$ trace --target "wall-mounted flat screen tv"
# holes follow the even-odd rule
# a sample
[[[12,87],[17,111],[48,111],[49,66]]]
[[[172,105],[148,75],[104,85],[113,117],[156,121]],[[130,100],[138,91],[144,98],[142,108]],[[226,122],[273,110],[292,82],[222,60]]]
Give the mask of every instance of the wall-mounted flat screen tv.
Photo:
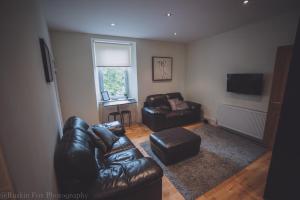
[[[263,90],[263,74],[261,73],[246,73],[242,74],[227,74],[227,91],[230,92],[243,94],[256,95],[261,95]]]

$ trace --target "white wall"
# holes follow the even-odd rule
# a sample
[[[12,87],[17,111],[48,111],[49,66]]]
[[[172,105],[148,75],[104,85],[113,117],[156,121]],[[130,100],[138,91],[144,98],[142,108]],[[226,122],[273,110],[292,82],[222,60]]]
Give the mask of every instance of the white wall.
[[[16,192],[22,192],[26,193],[33,192],[41,193],[50,192],[56,192],[56,183],[53,164],[54,149],[57,137],[61,129],[60,125],[58,105],[56,100],[54,83],[46,84],[45,80],[39,43],[39,37],[43,37],[49,44],[49,40],[47,27],[39,5],[37,2],[29,0],[27,1],[2,1],[0,6],[1,10],[0,15],[1,24],[0,51],[1,58],[0,63],[1,68],[0,79],[1,96],[0,100],[1,111],[0,142],[4,152],[10,174]]]
[[[63,118],[64,122],[69,117],[75,115],[79,116],[91,123],[96,123],[98,118],[96,98],[93,69],[93,64],[91,48],[91,41],[89,35],[81,34],[69,34],[61,32],[50,32],[55,61],[57,72],[57,77],[60,100]]]
[[[137,60],[138,97],[138,114],[137,119],[140,120],[140,110],[147,95],[171,92],[175,91],[184,92],[184,79],[186,56],[186,46],[182,44],[156,41],[138,39],[114,37],[71,32],[51,31],[51,39],[56,62],[56,66],[58,70],[58,86],[61,99],[61,107],[64,120],[73,115],[77,115],[91,123],[98,123],[98,116],[95,89],[95,84],[93,74],[93,68],[91,48],[91,38],[119,40],[131,41],[136,42]],[[173,80],[169,82],[152,82],[152,56],[169,56],[173,57]]]
[[[186,63],[186,46],[182,44],[171,43],[154,41],[146,40],[137,40],[137,48],[138,82],[138,90],[140,105],[142,105],[148,95],[155,94],[163,93],[174,92],[178,91],[185,95],[184,90],[184,82]],[[173,57],[172,81],[162,82],[152,82],[152,56]]]
[[[201,103],[203,106],[205,117],[215,122],[217,109],[220,104],[230,104],[266,112],[268,107],[271,85],[273,69],[275,61],[276,50],[278,46],[293,44],[298,20],[298,15],[292,14],[288,14],[270,19],[254,24],[249,25],[221,34],[190,43],[188,47],[187,65],[187,69],[185,85],[185,89],[188,99]],[[265,86],[263,96],[255,96],[235,94],[226,92],[226,73],[265,73]]]

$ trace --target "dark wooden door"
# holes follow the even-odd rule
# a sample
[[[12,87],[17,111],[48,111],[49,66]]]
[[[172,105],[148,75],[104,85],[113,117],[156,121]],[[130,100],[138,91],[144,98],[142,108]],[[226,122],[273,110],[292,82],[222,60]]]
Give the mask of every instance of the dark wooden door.
[[[269,105],[266,122],[264,134],[264,142],[268,147],[272,148],[274,142],[277,129],[281,110],[282,102],[284,95],[289,68],[292,56],[292,46],[282,46],[277,49],[277,53],[273,75],[272,88],[270,98]]]

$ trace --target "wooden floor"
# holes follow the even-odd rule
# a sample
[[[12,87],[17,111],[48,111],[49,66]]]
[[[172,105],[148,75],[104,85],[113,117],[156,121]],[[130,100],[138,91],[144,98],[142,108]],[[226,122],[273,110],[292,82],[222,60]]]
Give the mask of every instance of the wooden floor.
[[[269,151],[238,173],[234,175],[220,184],[203,195],[197,198],[197,200],[262,200],[267,175],[271,157],[271,152]],[[143,125],[139,124],[136,124],[126,128],[126,134],[146,157],[148,154],[141,148],[140,143],[141,143],[148,139],[151,132],[152,131]],[[163,178],[163,200],[180,200],[184,199],[182,196],[168,179],[165,175]],[[183,128],[192,129],[197,128],[202,126],[202,123],[186,126]]]

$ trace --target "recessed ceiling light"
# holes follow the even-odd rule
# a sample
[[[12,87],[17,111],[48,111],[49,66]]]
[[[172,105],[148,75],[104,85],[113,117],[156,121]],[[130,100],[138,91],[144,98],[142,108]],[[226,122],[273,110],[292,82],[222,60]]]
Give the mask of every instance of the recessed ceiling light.
[[[111,23],[110,26],[116,26],[116,24],[115,23]]]
[[[249,0],[244,0],[243,3],[245,5],[247,5],[249,2]]]
[[[176,37],[177,33],[176,32],[173,33]]]
[[[175,14],[171,12],[168,12],[167,15],[169,17],[173,16]]]

